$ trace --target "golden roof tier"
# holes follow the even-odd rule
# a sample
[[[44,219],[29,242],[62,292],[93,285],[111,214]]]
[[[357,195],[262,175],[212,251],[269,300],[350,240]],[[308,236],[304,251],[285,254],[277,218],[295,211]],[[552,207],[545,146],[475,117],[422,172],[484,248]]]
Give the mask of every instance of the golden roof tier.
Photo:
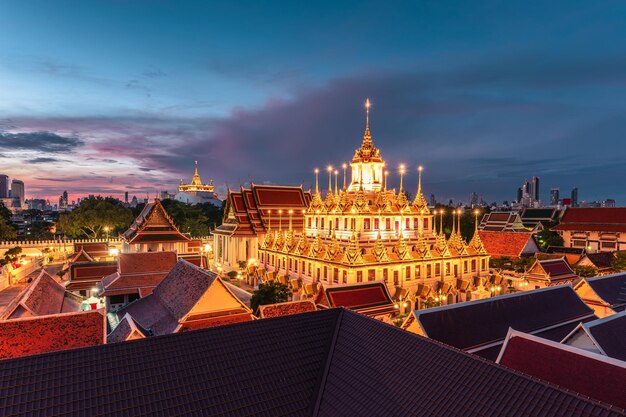
[[[365,104],[366,110],[366,127],[361,146],[356,150],[350,165],[352,169],[352,179],[348,189],[350,191],[357,191],[360,187],[366,191],[378,191],[382,189],[383,181],[383,174],[384,162],[380,154],[380,150],[374,146],[369,126],[369,110],[371,106],[369,99],[367,99]]]
[[[214,188],[212,179],[209,184],[203,184],[199,175],[198,168],[198,161],[195,161],[195,167],[194,174],[192,180],[190,184],[184,184],[181,178],[178,188],[178,192],[203,192],[214,193]]]

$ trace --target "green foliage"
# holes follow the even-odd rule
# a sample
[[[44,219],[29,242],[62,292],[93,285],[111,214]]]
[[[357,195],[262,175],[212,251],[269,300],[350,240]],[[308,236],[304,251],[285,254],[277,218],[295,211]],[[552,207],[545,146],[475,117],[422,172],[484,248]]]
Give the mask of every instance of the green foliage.
[[[619,251],[615,253],[615,257],[613,263],[613,268],[615,272],[619,272],[626,271],[626,251]]]
[[[507,270],[518,272],[523,272],[532,266],[536,258],[521,258],[513,260],[509,257],[501,257],[499,258],[490,258],[489,264],[490,268],[498,269]]]
[[[81,201],[79,206],[69,213],[60,215],[57,228],[68,236],[77,237],[85,237],[93,239],[108,236],[105,227],[110,229],[108,233],[113,236],[118,232],[122,231],[130,225],[133,219],[132,212],[128,209],[122,206],[120,202],[112,198],[92,197]]]
[[[229,280],[235,280],[236,276],[237,278],[238,272],[236,271],[229,271],[226,275],[228,276]]]
[[[19,255],[22,253],[22,249],[19,245],[9,249],[5,252],[4,256],[0,261],[0,266],[3,266],[11,262],[15,262],[19,259]]]
[[[597,275],[597,270],[594,266],[590,266],[581,265],[579,266],[574,267],[574,270],[579,277],[584,278],[588,278],[593,277]]]
[[[15,239],[17,235],[15,227],[10,223],[11,212],[6,208],[2,202],[0,202],[0,239],[7,240]]]
[[[171,199],[162,200],[162,204],[168,214],[173,220],[178,229],[183,233],[188,233],[194,237],[207,236],[209,231],[208,222],[209,224],[209,219],[205,214],[201,205],[192,205]]]
[[[534,236],[541,249],[545,249],[549,246],[563,246],[564,241],[562,237],[557,233],[552,231],[545,229],[539,233]]]
[[[284,302],[288,301],[290,294],[289,288],[285,285],[277,282],[270,282],[268,283],[260,284],[259,289],[254,292],[251,298],[251,307],[254,312],[256,312],[259,306]]]

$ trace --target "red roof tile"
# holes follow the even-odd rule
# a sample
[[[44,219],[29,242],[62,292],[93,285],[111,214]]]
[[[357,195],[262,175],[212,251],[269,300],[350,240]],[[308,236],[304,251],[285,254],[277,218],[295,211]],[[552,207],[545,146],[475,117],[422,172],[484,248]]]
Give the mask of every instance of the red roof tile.
[[[497,363],[507,367],[541,379],[609,404],[626,409],[626,363],[582,350],[519,332],[510,331]]]
[[[316,307],[312,300],[300,300],[289,302],[265,305],[259,306],[259,314],[261,318],[269,318],[297,314],[316,310]]]
[[[104,310],[94,310],[90,311],[59,314],[5,321],[0,321],[0,359],[4,359],[90,346],[100,345],[104,343],[105,333],[105,317]]]
[[[618,208],[567,208],[559,224],[551,230],[566,231],[587,231],[610,232],[626,232],[626,207]]]
[[[176,226],[163,207],[159,199],[155,199],[153,202],[146,204],[144,208],[128,229],[120,236],[126,241],[132,243],[161,242],[187,242],[191,240],[188,237],[180,233]]]
[[[344,307],[363,314],[375,316],[395,312],[394,304],[388,292],[385,284],[381,282],[335,286],[329,287],[321,291],[317,296],[316,303],[325,306],[332,308],[339,307]]]
[[[177,256],[175,252],[148,252],[144,253],[124,253],[119,255],[118,260],[118,269],[121,274],[136,274],[160,272],[167,272],[177,263]]]
[[[516,258],[520,256],[533,237],[531,232],[509,232],[487,231],[482,230],[478,232],[484,247],[488,254],[492,257],[507,257]],[[536,248],[535,242],[531,242],[531,251],[528,253],[534,253],[532,249]]]

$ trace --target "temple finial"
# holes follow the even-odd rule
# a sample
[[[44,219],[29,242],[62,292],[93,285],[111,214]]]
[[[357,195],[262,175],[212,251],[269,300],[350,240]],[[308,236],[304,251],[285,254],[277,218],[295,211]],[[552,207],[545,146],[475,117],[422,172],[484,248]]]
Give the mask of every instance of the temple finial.
[[[365,106],[366,108],[366,130],[369,130],[369,112],[371,105],[369,98],[366,98]]]
[[[421,183],[423,167],[420,165],[418,168],[418,193],[421,193]]]

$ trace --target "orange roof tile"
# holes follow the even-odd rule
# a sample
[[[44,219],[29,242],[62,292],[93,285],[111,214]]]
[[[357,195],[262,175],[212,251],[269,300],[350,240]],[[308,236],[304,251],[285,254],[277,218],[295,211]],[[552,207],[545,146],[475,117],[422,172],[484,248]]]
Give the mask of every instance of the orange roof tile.
[[[306,312],[315,311],[316,307],[312,300],[300,300],[296,301],[259,306],[259,314],[261,318],[267,318],[283,316],[302,313]]]
[[[509,232],[487,231],[482,230],[478,232],[484,247],[488,254],[492,257],[507,257],[516,258],[521,256],[524,250],[533,238],[531,232]],[[532,244],[536,246],[533,240]]]

